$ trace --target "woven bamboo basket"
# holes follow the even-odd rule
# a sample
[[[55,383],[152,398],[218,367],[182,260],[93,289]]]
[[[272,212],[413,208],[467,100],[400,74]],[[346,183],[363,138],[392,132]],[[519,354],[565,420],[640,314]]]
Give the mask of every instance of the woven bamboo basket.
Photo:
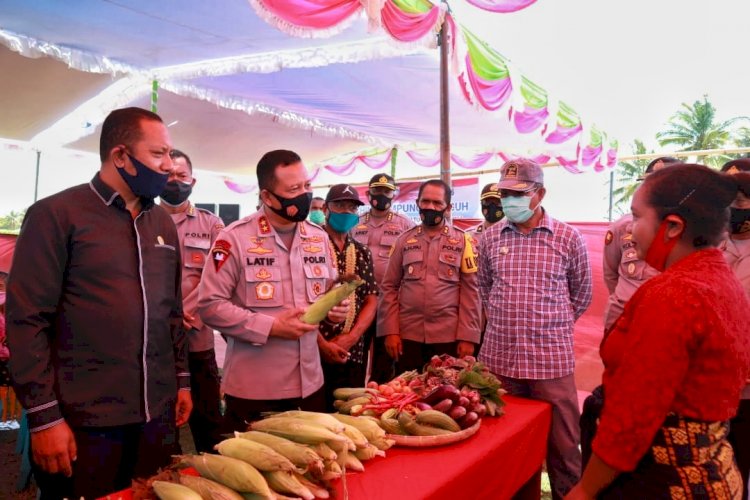
[[[472,426],[455,433],[436,436],[411,436],[388,434],[387,438],[395,441],[395,445],[405,447],[430,447],[447,445],[464,440],[472,436],[480,429],[482,419],[480,419]]]

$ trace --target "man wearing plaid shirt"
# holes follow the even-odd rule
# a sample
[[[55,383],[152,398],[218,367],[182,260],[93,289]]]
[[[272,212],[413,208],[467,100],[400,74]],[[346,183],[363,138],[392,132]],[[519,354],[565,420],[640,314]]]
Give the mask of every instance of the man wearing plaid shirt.
[[[512,394],[546,401],[553,406],[552,426],[548,443],[547,465],[552,487],[553,498],[562,498],[579,479],[581,470],[579,415],[577,395],[573,373],[574,367],[573,335],[574,323],[587,309],[592,299],[591,269],[584,240],[576,229],[550,217],[540,205],[545,194],[542,168],[532,160],[518,159],[503,164],[499,188],[506,219],[486,230],[479,244],[478,284],[481,298],[489,320],[479,357],[501,380],[505,389]]]

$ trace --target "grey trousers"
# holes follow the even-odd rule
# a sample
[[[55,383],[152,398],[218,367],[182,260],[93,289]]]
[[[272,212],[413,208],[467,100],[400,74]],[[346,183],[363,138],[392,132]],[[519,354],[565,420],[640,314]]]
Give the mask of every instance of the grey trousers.
[[[547,469],[550,479],[553,499],[562,499],[579,480],[581,475],[580,429],[579,424],[580,414],[574,376],[571,374],[560,378],[543,380],[525,379],[516,379],[499,376],[505,390],[515,396],[544,401],[552,405],[552,419],[546,458]]]

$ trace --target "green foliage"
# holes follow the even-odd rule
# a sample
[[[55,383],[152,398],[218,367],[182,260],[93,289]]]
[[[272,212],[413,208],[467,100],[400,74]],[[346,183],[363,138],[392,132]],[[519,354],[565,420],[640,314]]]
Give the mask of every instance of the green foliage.
[[[680,109],[670,118],[667,129],[655,135],[661,146],[679,146],[681,151],[690,151],[710,149],[719,149],[732,146],[732,128],[738,120],[747,119],[746,117],[737,117],[719,122],[716,118],[716,110],[709,100],[707,95],[704,95],[702,100],[697,100],[691,104],[683,103]],[[716,169],[731,158],[727,155],[714,155],[704,157],[700,161]]]
[[[25,209],[19,212],[12,211],[8,214],[0,217],[0,233],[4,233],[17,234],[20,230],[25,214],[26,210]]]
[[[624,214],[630,212],[630,201],[639,183],[638,179],[641,178],[650,160],[634,160],[630,161],[619,161],[616,171],[615,187],[617,186],[613,191],[613,202],[615,213]],[[643,142],[639,139],[635,139],[632,145],[632,150],[634,155],[653,153],[653,151],[647,151]]]

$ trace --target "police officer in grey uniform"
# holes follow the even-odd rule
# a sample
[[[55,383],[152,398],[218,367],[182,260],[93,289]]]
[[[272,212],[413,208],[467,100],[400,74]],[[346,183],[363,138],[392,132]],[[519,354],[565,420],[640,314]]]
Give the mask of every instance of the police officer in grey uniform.
[[[608,331],[622,312],[625,304],[641,284],[658,273],[656,270],[637,257],[632,241],[632,214],[628,213],[613,223],[606,234],[603,255],[603,263],[604,279],[610,294],[605,312],[605,332]],[[668,165],[682,162],[673,157],[662,157],[654,160],[648,164],[640,181],[651,173]]]
[[[498,188],[497,183],[489,183],[483,187],[480,196],[480,201],[482,214],[485,220],[470,231],[475,240],[474,244],[476,246],[484,231],[504,218],[504,214],[501,199]]]
[[[397,188],[394,178],[387,174],[382,173],[372,176],[368,188],[368,198],[371,208],[360,217],[359,224],[351,231],[355,240],[367,246],[372,254],[375,278],[379,286],[382,282],[388,263],[390,252],[398,236],[415,225],[409,218],[393,211],[391,207]],[[392,379],[395,375],[394,360],[386,353],[383,338],[375,338],[373,345],[372,368],[370,378],[382,383]],[[369,338],[375,335],[376,320],[368,333]]]
[[[325,404],[319,344],[323,339],[317,324],[311,325],[300,319],[306,308],[328,289],[337,277],[336,262],[328,235],[322,228],[306,220],[312,199],[309,176],[299,156],[292,151],[278,150],[264,154],[256,169],[262,205],[260,210],[230,225],[221,231],[211,251],[211,263],[205,267],[199,288],[199,311],[204,322],[224,334],[228,340],[222,383],[226,404],[226,426],[232,430],[245,430],[247,421],[256,420],[262,412],[298,409],[323,412]],[[349,303],[345,301],[330,312],[324,321],[338,324],[346,319]],[[340,356],[346,356],[346,350],[334,343],[328,348],[341,350]]]
[[[173,168],[164,190],[160,195],[162,207],[169,213],[177,228],[183,263],[181,287],[183,299],[183,321],[187,334],[189,350],[188,358],[194,411],[190,415],[189,424],[197,452],[211,452],[221,438],[220,431],[222,420],[220,412],[220,383],[214,347],[214,334],[212,329],[204,324],[197,312],[198,288],[202,272],[210,250],[219,232],[225,226],[220,218],[208,211],[196,207],[188,200],[196,183],[191,160],[184,152],[174,149],[170,152]]]

